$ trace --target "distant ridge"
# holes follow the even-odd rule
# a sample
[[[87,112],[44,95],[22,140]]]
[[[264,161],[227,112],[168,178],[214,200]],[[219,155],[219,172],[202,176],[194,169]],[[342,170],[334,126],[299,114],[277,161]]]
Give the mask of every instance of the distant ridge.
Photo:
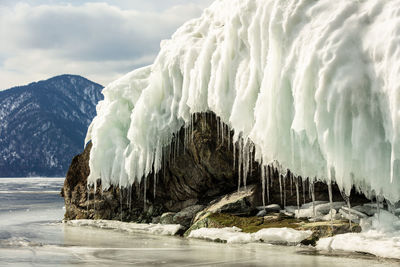
[[[0,91],[0,177],[54,176],[64,176],[73,156],[79,153],[82,149],[87,128],[96,113],[96,105],[103,97],[101,93],[103,86],[77,75],[69,75],[65,74],[42,81],[31,83],[25,86],[19,86]]]

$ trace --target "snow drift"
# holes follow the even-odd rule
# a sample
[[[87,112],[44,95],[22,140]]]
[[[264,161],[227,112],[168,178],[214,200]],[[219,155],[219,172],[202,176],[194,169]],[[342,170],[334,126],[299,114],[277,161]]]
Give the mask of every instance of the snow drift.
[[[226,124],[235,131],[234,141],[239,141],[240,156],[245,164],[251,147],[249,140],[254,144],[256,159],[263,164],[279,164],[282,170],[290,169],[294,174],[327,182],[335,181],[348,195],[353,185],[368,196],[380,195],[393,202],[400,200],[400,5],[400,1],[302,0],[285,1],[279,0],[218,0],[205,10],[202,16],[185,24],[168,40],[161,42],[161,50],[153,65],[132,72],[112,83],[103,92],[105,98],[97,107],[97,114],[88,131],[86,142],[92,141],[89,184],[101,178],[104,189],[114,184],[125,187],[160,169],[162,156],[177,131],[183,127],[189,128],[193,113],[213,111]]]

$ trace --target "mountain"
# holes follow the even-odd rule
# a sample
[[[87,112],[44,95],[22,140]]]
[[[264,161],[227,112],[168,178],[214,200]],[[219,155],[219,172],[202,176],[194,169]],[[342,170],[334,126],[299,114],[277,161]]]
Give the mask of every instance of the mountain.
[[[50,176],[64,176],[73,156],[80,152],[83,148],[85,135],[89,124],[95,115],[97,102],[103,98],[101,91],[103,87],[80,76],[72,75],[60,75],[44,81],[35,82],[25,86],[16,87],[0,92],[0,177]]]

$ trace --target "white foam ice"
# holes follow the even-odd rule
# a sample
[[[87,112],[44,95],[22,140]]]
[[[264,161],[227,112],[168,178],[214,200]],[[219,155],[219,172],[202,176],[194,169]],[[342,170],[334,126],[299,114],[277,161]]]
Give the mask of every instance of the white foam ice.
[[[396,216],[382,209],[379,214],[375,214],[373,217],[365,219],[361,219],[362,233],[348,233],[320,239],[317,243],[317,249],[335,251],[360,252],[372,254],[380,257],[400,259],[400,231],[399,218]]]
[[[250,149],[246,140],[254,141],[256,159],[264,164],[278,162],[285,169],[290,169],[294,174],[330,182],[334,180],[348,196],[353,185],[368,196],[381,194],[393,203],[400,200],[400,85],[399,20],[400,2],[396,1],[300,0],[289,1],[271,0],[216,0],[200,17],[184,24],[171,38],[161,43],[161,51],[152,65],[132,72],[103,89],[105,99],[98,104],[96,117],[91,124],[86,140],[93,143],[90,158],[90,184],[101,178],[103,187],[111,185],[127,186],[154,171],[160,170],[163,148],[169,145],[174,135],[181,127],[190,125],[192,114],[211,111],[235,131],[234,142],[241,136],[245,139],[241,150]]]
[[[112,220],[88,220],[84,219],[82,220],[75,220],[65,221],[65,224],[71,226],[86,226],[99,228],[106,229],[116,230],[125,232],[138,233],[149,233],[151,234],[171,236],[175,235],[180,230],[184,228],[178,224],[144,224],[125,222],[118,221]]]
[[[288,244],[295,245],[312,235],[312,231],[302,231],[296,230],[289,228],[270,228],[262,229],[254,233],[244,233],[240,228],[236,227],[228,227],[224,228],[202,228],[191,231],[188,237],[208,240],[215,241],[221,241],[229,243],[240,243],[263,242],[277,244]]]

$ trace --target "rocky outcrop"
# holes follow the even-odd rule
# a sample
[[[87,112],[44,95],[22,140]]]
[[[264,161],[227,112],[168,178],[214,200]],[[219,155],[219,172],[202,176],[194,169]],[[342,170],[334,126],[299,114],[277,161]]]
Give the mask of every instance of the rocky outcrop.
[[[221,127],[220,121],[214,114],[206,113],[194,116],[192,126],[190,131],[183,129],[178,133],[163,157],[163,165],[160,172],[156,176],[156,187],[154,183],[154,173],[144,178],[142,184],[135,184],[129,188],[121,189],[117,187],[112,187],[102,192],[100,183],[87,189],[87,177],[89,173],[89,160],[91,145],[87,146],[82,154],[77,156],[73,159],[67,175],[62,193],[65,199],[66,208],[65,219],[116,219],[126,221],[149,222],[157,222],[164,219],[159,217],[164,213],[171,212],[175,215],[186,208],[196,205],[210,206],[210,204],[223,201],[225,195],[232,197],[238,197],[238,201],[231,202],[227,205],[222,205],[217,212],[230,212],[243,216],[257,215],[256,207],[262,205],[261,188],[261,169],[258,163],[250,155],[250,168],[247,178],[247,191],[236,193],[238,186],[238,156],[234,157],[234,152],[238,154],[231,141],[233,134],[227,130],[228,126]],[[280,175],[276,169],[269,168],[270,179],[269,190],[270,203],[278,203],[282,205],[297,205],[297,197],[295,185],[298,180],[298,189],[301,203],[312,201],[308,182],[300,182],[299,178],[289,179],[279,179]],[[315,183],[315,196],[317,200],[328,200],[328,190],[326,185],[322,183]],[[353,204],[365,202],[365,198],[354,193],[351,198]],[[335,201],[343,200],[338,188],[333,187],[333,197]],[[245,194],[249,192],[244,198],[240,198],[240,194]],[[185,224],[190,220],[186,215]]]

